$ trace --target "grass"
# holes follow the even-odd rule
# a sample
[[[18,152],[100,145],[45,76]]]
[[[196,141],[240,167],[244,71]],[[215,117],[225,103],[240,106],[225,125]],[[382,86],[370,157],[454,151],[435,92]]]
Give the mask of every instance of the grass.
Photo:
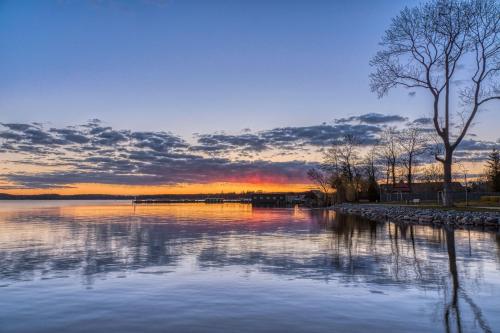
[[[464,202],[456,202],[453,207],[444,207],[440,205],[433,203],[408,204],[404,204],[400,202],[385,202],[380,204],[397,205],[403,207],[407,207],[429,209],[437,209],[445,211],[451,210],[460,211],[483,212],[493,212],[497,211],[500,212],[500,205],[497,203],[488,202],[480,201],[473,201],[468,203],[467,207]]]

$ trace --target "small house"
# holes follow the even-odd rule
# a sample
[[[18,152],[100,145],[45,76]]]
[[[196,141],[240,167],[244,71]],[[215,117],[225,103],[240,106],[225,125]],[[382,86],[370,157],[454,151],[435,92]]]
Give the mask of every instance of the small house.
[[[275,207],[285,206],[288,204],[287,195],[287,193],[256,193],[252,194],[252,205],[257,206],[277,206]]]

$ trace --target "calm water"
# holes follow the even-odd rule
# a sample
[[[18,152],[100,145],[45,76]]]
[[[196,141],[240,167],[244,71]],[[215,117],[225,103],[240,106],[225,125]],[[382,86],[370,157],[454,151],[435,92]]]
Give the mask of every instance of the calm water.
[[[498,233],[375,223],[322,210],[282,209],[260,209],[238,204],[188,204],[133,207],[125,202],[0,202],[0,332],[312,332],[500,332],[500,237]]]

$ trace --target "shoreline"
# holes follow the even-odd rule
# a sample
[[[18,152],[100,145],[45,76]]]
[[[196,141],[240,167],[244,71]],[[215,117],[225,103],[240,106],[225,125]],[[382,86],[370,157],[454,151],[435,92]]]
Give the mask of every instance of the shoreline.
[[[456,210],[452,209],[448,210],[444,210],[436,208],[423,208],[416,206],[407,206],[376,204],[341,204],[329,208],[341,213],[355,215],[379,222],[389,222],[409,224],[428,224],[445,226],[464,227],[494,227],[498,228],[500,225],[500,212],[466,211]]]

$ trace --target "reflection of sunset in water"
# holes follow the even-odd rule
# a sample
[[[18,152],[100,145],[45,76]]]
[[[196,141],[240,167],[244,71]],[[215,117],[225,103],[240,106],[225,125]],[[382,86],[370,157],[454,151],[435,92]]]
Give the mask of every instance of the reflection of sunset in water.
[[[335,211],[321,210],[310,210],[297,207],[285,209],[254,208],[249,204],[210,204],[200,203],[133,205],[129,202],[89,202],[64,202],[59,206],[48,201],[45,207],[34,206],[27,209],[18,210],[14,208],[0,210],[0,244],[18,244],[27,241],[50,246],[55,243],[60,247],[68,243],[71,247],[88,245],[88,238],[99,236],[93,234],[106,231],[106,237],[114,237],[113,228],[122,229],[117,235],[121,243],[115,245],[129,247],[122,242],[130,235],[119,233],[138,230],[149,225],[157,225],[158,231],[167,231],[171,229],[182,233],[171,235],[177,238],[191,238],[193,243],[205,240],[213,233],[223,233],[224,237],[216,242],[229,241],[225,251],[241,251],[240,244],[234,241],[247,242],[247,238],[234,237],[247,232],[254,232],[253,245],[258,245],[260,250],[271,251],[277,248],[294,250],[299,249],[303,252],[302,256],[307,256],[309,252],[303,250],[312,248],[328,251],[332,244],[345,242],[348,236],[348,244],[343,244],[341,249],[349,248],[349,255],[372,255],[393,253],[398,250],[403,258],[411,251],[410,246],[427,245],[431,247],[442,247],[445,241],[443,229],[426,226],[401,226],[390,223],[375,226],[370,224],[346,224],[345,218],[337,219]],[[492,239],[492,234],[479,231],[457,230],[455,234],[456,243],[482,251],[482,244]],[[426,247],[419,249],[418,260],[424,260],[434,252]],[[333,233],[323,232],[331,229]],[[299,237],[304,233],[308,237]],[[61,225],[53,221],[65,223]],[[346,226],[350,226],[347,233]]]
[[[129,296],[139,306],[150,309],[143,319],[158,311],[189,320],[189,313],[178,313],[177,309],[185,306],[212,315],[229,312],[224,304],[233,309],[244,300],[251,302],[253,311],[268,313],[264,304],[283,309],[284,313],[295,312],[297,304],[285,296],[293,293],[301,301],[303,321],[327,307],[336,310],[316,320],[335,328],[341,318],[367,321],[371,313],[397,327],[398,323],[393,314],[403,318],[417,331],[432,331],[437,327],[454,326],[473,327],[480,319],[487,328],[500,324],[496,303],[500,290],[498,275],[500,264],[500,243],[496,233],[476,230],[457,230],[418,225],[399,225],[391,223],[376,223],[326,210],[253,208],[247,204],[191,204],[133,205],[129,202],[28,202],[21,204],[0,203],[0,284],[4,297],[0,302],[0,320],[4,309],[17,309],[11,304],[24,304],[27,298],[42,300],[42,291],[35,295],[29,290],[44,290],[52,293],[65,292],[60,304],[50,303],[49,311],[60,311],[70,305],[75,293],[84,298],[86,288],[95,288],[103,293],[101,301],[118,300],[118,304],[108,305],[107,315],[111,321],[122,311],[119,304],[127,304]],[[155,295],[169,294],[153,305],[147,296],[150,291]],[[214,290],[215,294],[205,295],[205,290]],[[95,316],[107,316],[96,309]],[[23,316],[23,310],[18,308],[15,313]],[[249,312],[247,307],[235,311]]]
[[[35,206],[29,209],[16,210],[15,208],[0,208],[0,216],[6,218],[14,216],[35,215],[53,215],[75,221],[92,219],[91,223],[132,223],[143,217],[149,218],[148,223],[166,223],[182,221],[192,223],[226,223],[224,222],[250,224],[254,223],[267,222],[282,218],[283,214],[290,216],[293,220],[303,220],[309,218],[308,211],[300,208],[276,209],[253,208],[251,204],[226,203],[222,204],[189,203],[167,204],[142,204],[134,205],[129,202],[104,202],[104,204],[96,204],[90,201],[82,204],[72,205],[65,202],[59,207],[39,207]],[[334,214],[334,212],[326,212],[326,214]]]

